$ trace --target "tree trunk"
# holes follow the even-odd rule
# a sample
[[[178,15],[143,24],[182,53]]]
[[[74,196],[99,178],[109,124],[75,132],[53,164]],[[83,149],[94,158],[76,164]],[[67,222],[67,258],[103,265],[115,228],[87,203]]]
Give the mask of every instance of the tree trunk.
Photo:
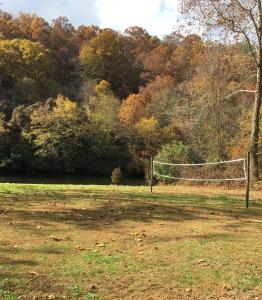
[[[262,49],[259,49],[259,57],[258,55],[259,63],[257,69],[257,78],[256,95],[254,104],[253,115],[252,123],[251,142],[250,148],[251,152],[251,161],[252,179],[256,181],[257,180],[259,179],[259,166],[258,159],[259,137],[259,133],[260,111],[261,106],[262,90],[262,58],[261,60]]]
[[[260,113],[262,93],[262,4],[261,0],[257,0],[258,10],[258,15],[257,46],[257,77],[256,90],[256,94],[253,111],[251,139],[250,149],[251,153],[251,173],[253,181],[259,180],[259,162],[258,157],[259,141]]]

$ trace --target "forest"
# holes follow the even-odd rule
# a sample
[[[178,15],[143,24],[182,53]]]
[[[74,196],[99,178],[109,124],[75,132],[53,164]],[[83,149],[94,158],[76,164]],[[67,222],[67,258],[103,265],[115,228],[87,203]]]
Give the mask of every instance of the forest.
[[[256,86],[256,69],[250,47],[244,39],[232,43],[207,39],[192,33],[184,34],[178,31],[171,32],[162,38],[150,35],[145,29],[136,26],[130,27],[121,33],[109,28],[83,25],[75,28],[66,17],[60,17],[49,23],[40,16],[24,13],[14,16],[4,11],[0,12],[0,174],[20,172],[24,174],[67,174],[110,175],[113,169],[120,167],[124,173],[130,176],[139,175],[148,176],[148,163],[151,156],[161,153],[164,158],[172,157],[173,162],[205,162],[232,159],[245,157],[250,145],[250,139],[254,98],[254,94],[240,93],[227,98],[238,89],[254,90]],[[260,165],[262,157],[258,154]]]

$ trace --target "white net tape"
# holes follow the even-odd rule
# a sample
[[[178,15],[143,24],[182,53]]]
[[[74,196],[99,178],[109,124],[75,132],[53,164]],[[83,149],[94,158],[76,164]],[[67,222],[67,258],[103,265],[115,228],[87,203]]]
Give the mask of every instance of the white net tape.
[[[246,160],[242,158],[243,159],[238,159],[226,161],[213,162],[205,163],[194,163],[190,164],[186,163],[170,163],[157,161],[153,161],[153,175],[162,178],[178,180],[193,181],[197,181],[202,182],[207,181],[211,182],[232,181],[244,181],[247,179],[246,168]],[[222,178],[214,177],[219,174],[225,175]],[[231,164],[230,169],[226,169],[226,165]],[[193,166],[194,170],[189,171],[188,168]],[[206,169],[211,166],[211,171]],[[205,178],[208,174],[212,176]],[[190,175],[197,175],[191,178]],[[232,167],[232,164],[235,164],[235,167]],[[218,166],[216,170],[213,167]],[[169,174],[162,174],[167,172]],[[204,177],[198,177],[202,175]]]

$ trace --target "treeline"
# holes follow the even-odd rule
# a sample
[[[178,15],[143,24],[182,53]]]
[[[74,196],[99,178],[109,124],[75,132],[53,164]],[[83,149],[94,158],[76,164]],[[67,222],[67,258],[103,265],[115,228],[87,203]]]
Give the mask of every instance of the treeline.
[[[102,29],[96,26],[81,26],[75,29],[66,17],[60,17],[50,24],[37,15],[21,14],[15,17],[6,12],[0,11],[0,172],[36,172],[61,173],[110,174],[115,167],[121,167],[127,174],[147,174],[149,157],[157,154],[162,149],[171,149],[168,157],[175,161],[206,161],[244,157],[249,147],[253,94],[242,94],[227,98],[229,94],[239,89],[255,89],[255,68],[246,43],[228,44],[220,44],[209,41],[204,41],[198,36],[193,34],[184,36],[175,31],[161,39],[150,35],[145,29],[138,27],[131,27],[120,33],[108,28]]]

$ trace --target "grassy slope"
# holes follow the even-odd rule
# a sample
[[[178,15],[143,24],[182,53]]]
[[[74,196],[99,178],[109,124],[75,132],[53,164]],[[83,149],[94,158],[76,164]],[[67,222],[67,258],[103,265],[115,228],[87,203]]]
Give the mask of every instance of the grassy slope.
[[[39,300],[54,296],[58,299],[145,299],[200,299],[225,297],[242,298],[262,295],[260,288],[262,284],[262,240],[261,236],[262,224],[262,208],[261,195],[257,192],[248,211],[243,208],[242,191],[229,191],[183,187],[157,187],[152,195],[146,187],[83,186],[65,185],[34,185],[0,184],[0,299],[15,299],[19,296],[23,299],[32,299],[35,295]]]

